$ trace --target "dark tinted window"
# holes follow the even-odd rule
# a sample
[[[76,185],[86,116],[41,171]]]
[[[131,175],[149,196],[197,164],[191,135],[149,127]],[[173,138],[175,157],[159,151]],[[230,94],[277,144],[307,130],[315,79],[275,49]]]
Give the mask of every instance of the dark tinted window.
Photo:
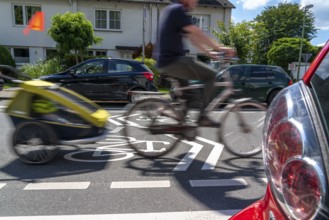
[[[268,80],[275,80],[276,79],[276,75],[275,72],[272,71],[272,69],[267,67],[266,69],[267,77]]]
[[[231,68],[228,69],[230,70],[228,70],[232,80],[235,81],[245,80],[245,74],[246,66],[235,66]]]
[[[272,67],[272,71],[275,75],[276,77],[280,79],[285,78],[289,79],[287,78],[289,78],[289,75],[285,72],[283,68],[279,67]]]
[[[251,66],[250,69],[250,80],[255,81],[262,80],[266,80],[267,78],[267,68],[263,66]]]
[[[311,84],[313,89],[313,93],[320,107],[320,112],[325,121],[325,125],[324,125],[327,131],[328,132],[329,132],[328,128],[329,120],[329,55],[328,53],[316,71],[315,75],[313,76],[311,80]]]
[[[133,66],[131,64],[119,61],[114,60],[110,60],[108,66],[108,71],[109,73],[118,72],[129,72],[134,70]]]
[[[100,60],[96,60],[94,61],[90,61],[92,62],[85,63],[77,67],[76,72],[76,74],[82,75],[83,74],[93,74],[102,73],[103,71],[103,65],[104,61]]]

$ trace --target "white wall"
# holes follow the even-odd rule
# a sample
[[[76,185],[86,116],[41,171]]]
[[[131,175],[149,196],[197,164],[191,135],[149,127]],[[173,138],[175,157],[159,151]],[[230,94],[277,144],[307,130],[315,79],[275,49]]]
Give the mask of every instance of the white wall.
[[[93,45],[91,49],[104,49],[108,50],[107,55],[114,57],[120,57],[124,52],[116,50],[115,46],[126,46],[137,47],[142,45],[143,41],[143,10],[144,4],[140,3],[107,1],[107,0],[94,1],[88,0],[24,0],[0,0],[0,11],[1,17],[0,22],[0,26],[2,30],[0,34],[0,45],[11,47],[29,47],[30,55],[30,62],[34,62],[45,57],[45,48],[55,48],[56,44],[47,33],[51,25],[51,17],[59,13],[63,14],[68,11],[82,11],[94,26],[94,9],[112,9],[121,10],[122,16],[122,31],[101,31],[95,30],[95,35],[103,38],[102,44],[97,46]],[[12,7],[13,3],[20,4],[41,6],[45,16],[45,32],[32,31],[26,36],[22,34],[23,27],[15,26],[12,13]],[[151,42],[156,43],[157,21],[158,16],[157,4],[145,4],[147,11],[147,15],[145,21],[145,43]],[[219,20],[223,21],[224,17],[224,9],[220,8],[204,7],[198,7],[192,14],[210,14],[210,27],[217,27],[216,21]],[[225,9],[225,20],[228,25],[231,17],[231,9]],[[163,3],[158,5],[160,12],[165,6]],[[196,50],[192,48],[190,53],[196,53]]]

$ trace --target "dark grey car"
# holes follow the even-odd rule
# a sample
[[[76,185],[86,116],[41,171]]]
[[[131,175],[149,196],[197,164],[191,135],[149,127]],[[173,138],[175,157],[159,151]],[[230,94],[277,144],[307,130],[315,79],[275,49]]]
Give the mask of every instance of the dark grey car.
[[[265,102],[269,105],[280,90],[292,84],[292,81],[288,74],[281,67],[277,66],[266,65],[252,64],[240,64],[238,65],[233,65],[221,71],[217,76],[217,80],[221,81],[221,78],[228,72],[232,80],[235,88],[241,91],[235,95],[235,98],[250,97],[261,102]]]
[[[40,79],[56,83],[60,83],[62,86],[72,90],[96,102],[126,102],[130,100],[128,92],[133,90],[144,91],[157,91],[153,80],[154,76],[153,72],[144,64],[135,60],[107,58],[97,58],[88,60],[76,65],[61,73],[53,74],[41,77]]]

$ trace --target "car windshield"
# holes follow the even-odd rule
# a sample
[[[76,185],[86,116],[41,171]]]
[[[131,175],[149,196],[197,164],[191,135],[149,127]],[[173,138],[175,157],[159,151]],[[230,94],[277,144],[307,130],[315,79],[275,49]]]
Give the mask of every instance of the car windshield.
[[[313,89],[313,93],[316,98],[317,101],[320,109],[320,114],[321,114],[324,121],[324,126],[328,135],[329,135],[329,131],[328,127],[329,123],[329,56],[328,52],[325,58],[324,58],[322,62],[319,66],[311,80],[311,84]]]

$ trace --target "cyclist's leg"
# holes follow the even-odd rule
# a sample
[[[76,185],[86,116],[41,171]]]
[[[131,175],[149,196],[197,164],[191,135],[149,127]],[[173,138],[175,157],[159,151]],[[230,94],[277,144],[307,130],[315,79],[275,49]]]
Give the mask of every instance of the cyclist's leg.
[[[198,61],[192,57],[180,57],[176,62],[165,67],[158,70],[165,72],[166,75],[177,78],[181,79],[190,80],[197,80],[204,84],[203,99],[203,104],[201,109],[202,111],[209,104],[213,97],[214,89],[214,84],[216,75],[216,71],[212,69],[204,63]]]
[[[204,85],[203,96],[203,102],[200,109],[200,118],[199,116],[200,125],[205,126],[218,126],[219,124],[212,121],[206,116],[208,113],[204,111],[205,107],[209,104],[213,97],[214,91],[214,83],[216,79],[216,71],[212,69],[202,62],[198,62],[195,58],[191,57],[180,57],[176,62],[166,67],[161,69],[160,71],[165,71],[168,76],[170,76],[182,79],[191,80],[197,80],[201,81]]]

